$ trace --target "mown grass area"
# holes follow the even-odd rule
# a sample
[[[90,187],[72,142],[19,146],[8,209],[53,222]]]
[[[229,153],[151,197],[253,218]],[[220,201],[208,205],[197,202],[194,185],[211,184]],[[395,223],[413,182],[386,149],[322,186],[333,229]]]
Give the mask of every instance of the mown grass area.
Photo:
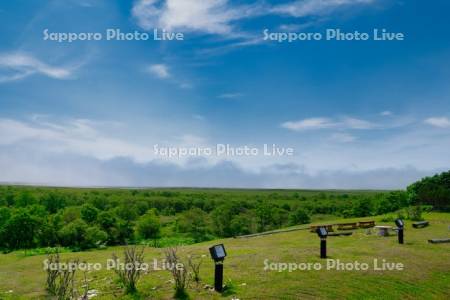
[[[286,263],[321,263],[325,269],[325,261],[319,258],[319,238],[308,230],[302,230],[244,239],[222,239],[179,248],[182,258],[189,254],[206,255],[201,268],[202,285],[196,287],[194,283],[187,291],[192,299],[230,299],[234,296],[241,299],[450,299],[450,244],[430,244],[426,241],[431,238],[449,238],[450,213],[428,213],[423,216],[432,224],[424,229],[413,229],[410,222],[406,222],[405,245],[398,245],[396,236],[384,237],[377,236],[374,231],[369,235],[365,229],[358,230],[350,237],[328,237],[328,253],[330,259],[338,259],[344,263],[356,261],[373,265],[373,258],[404,264],[404,271],[376,271],[371,268],[366,271],[341,271],[333,270],[280,272],[264,270],[264,261]],[[45,299],[46,295],[44,288],[45,276],[43,269],[44,255],[26,256],[21,251],[0,255],[0,299]],[[234,294],[220,295],[203,288],[205,284],[213,285],[213,264],[209,257],[208,247],[218,243],[224,243],[229,254],[225,262],[225,282],[231,282]],[[141,299],[171,299],[174,294],[169,271],[153,271],[143,277],[138,286]],[[104,270],[89,272],[90,288],[100,291],[95,299],[134,299],[123,295],[113,271]],[[105,264],[114,252],[121,255],[122,247],[113,247],[103,250],[60,254],[63,259],[75,258],[92,263],[98,262]],[[147,248],[145,252],[145,261],[151,263],[154,258],[163,259],[163,249]],[[381,222],[381,217],[358,218],[353,220],[376,220],[378,224],[394,225],[392,222]],[[350,222],[354,219],[334,220],[327,218],[326,223]]]

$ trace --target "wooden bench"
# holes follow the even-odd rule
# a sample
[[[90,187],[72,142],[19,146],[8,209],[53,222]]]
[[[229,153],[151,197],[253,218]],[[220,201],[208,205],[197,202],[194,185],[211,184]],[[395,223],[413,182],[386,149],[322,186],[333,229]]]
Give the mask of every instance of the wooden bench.
[[[314,233],[316,232],[317,228],[324,227],[328,232],[332,232],[334,231],[333,229],[333,225],[332,225],[326,224],[328,225],[311,225],[310,227],[310,231]]]
[[[354,223],[345,223],[335,224],[338,226],[337,230],[348,230],[357,229],[358,227],[356,222]]]
[[[353,234],[353,232],[349,231],[351,232],[341,232],[331,233],[327,235],[329,236],[349,236]]]
[[[370,228],[375,227],[375,221],[361,221],[358,223],[359,227],[360,228]]]
[[[450,243],[450,239],[431,239],[427,241],[430,243],[434,243],[432,244],[441,243]]]
[[[429,223],[428,221],[421,221],[419,222],[415,222],[411,225],[415,228],[421,228],[426,227],[430,224]]]

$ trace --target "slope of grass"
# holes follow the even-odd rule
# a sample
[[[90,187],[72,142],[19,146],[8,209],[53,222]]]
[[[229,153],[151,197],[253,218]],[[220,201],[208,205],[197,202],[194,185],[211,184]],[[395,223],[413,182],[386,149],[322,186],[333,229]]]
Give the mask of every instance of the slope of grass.
[[[183,257],[189,254],[206,255],[201,268],[202,285],[198,286],[192,285],[188,291],[192,299],[230,299],[234,296],[240,299],[411,299],[450,299],[450,244],[430,244],[426,241],[431,238],[449,238],[450,214],[438,213],[429,213],[424,216],[431,224],[428,228],[412,229],[410,222],[406,222],[405,245],[399,245],[395,236],[387,237],[378,237],[373,230],[371,235],[365,230],[359,230],[349,237],[328,237],[328,252],[330,259],[338,259],[344,263],[356,261],[372,266],[375,259],[404,264],[404,271],[376,271],[371,268],[366,271],[347,271],[325,270],[325,261],[319,258],[319,240],[316,235],[306,230],[295,231],[244,239],[225,239],[183,247],[178,250]],[[44,299],[46,294],[44,290],[45,274],[43,270],[44,255],[24,256],[22,252],[16,252],[0,256],[0,299]],[[208,247],[217,243],[224,243],[229,254],[225,262],[225,281],[230,280],[233,286],[234,295],[222,296],[203,288],[204,284],[213,284],[213,264],[209,258]],[[153,271],[143,277],[138,286],[141,298],[172,299],[173,291],[169,271]],[[95,299],[133,299],[122,295],[122,291],[116,281],[114,271],[103,270],[89,272],[90,288],[98,290],[99,294]],[[121,254],[122,247],[113,247],[105,250],[61,254],[63,259],[78,258],[82,261],[106,263],[113,253]],[[323,266],[322,270],[283,272],[264,270],[265,261],[285,263],[319,263]],[[148,248],[145,253],[147,262],[152,263],[154,258],[163,259],[163,249]],[[374,219],[380,224],[381,217],[360,219]],[[347,219],[334,221],[351,222]]]

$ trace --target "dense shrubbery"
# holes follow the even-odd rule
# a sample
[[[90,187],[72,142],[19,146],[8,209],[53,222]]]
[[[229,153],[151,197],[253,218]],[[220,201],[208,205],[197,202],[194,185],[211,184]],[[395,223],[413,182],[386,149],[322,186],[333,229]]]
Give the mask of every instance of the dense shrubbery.
[[[415,197],[410,197],[404,191],[388,192],[353,191],[298,191],[278,190],[274,191],[177,189],[170,190],[146,189],[141,190],[109,189],[38,188],[28,187],[0,186],[0,248],[6,250],[26,248],[63,246],[81,250],[106,245],[137,243],[158,244],[158,240],[177,237],[198,242],[218,237],[228,237],[265,231],[287,226],[309,223],[312,215],[323,214],[347,217],[359,217],[389,213],[411,205],[410,199],[424,202],[425,195],[432,194],[431,190],[416,182],[407,190]],[[443,203],[439,202],[440,207],[449,201]],[[446,195],[443,191],[438,195]]]
[[[411,201],[415,204],[421,205],[424,204],[433,206],[433,208],[437,210],[450,211],[450,171],[448,171],[431,177],[427,177],[407,187],[407,191],[411,198]]]
[[[159,237],[160,235],[160,222],[159,218],[154,210],[151,210],[144,215],[139,218],[137,222],[137,230],[138,236],[144,239],[155,239]]]

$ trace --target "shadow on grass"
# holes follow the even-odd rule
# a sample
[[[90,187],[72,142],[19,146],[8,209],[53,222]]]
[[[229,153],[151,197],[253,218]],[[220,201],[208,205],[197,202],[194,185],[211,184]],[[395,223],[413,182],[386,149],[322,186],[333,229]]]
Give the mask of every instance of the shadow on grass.
[[[183,300],[189,300],[190,298],[189,294],[184,290],[177,290],[174,295],[174,299]]]
[[[222,297],[228,297],[232,295],[236,294],[236,287],[232,281],[230,279],[225,285],[221,294]]]
[[[122,296],[122,299],[131,300],[141,300],[146,298],[138,291],[134,291],[136,292],[131,292],[126,294]]]

